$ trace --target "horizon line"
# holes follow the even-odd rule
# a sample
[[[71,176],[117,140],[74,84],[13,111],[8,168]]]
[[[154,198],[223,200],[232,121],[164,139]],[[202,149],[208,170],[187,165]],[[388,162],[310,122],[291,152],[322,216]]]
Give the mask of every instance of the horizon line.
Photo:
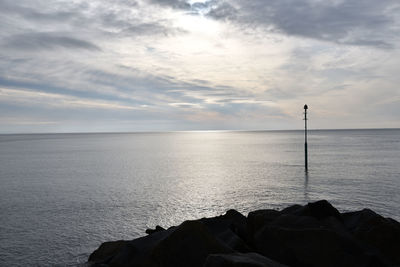
[[[0,135],[25,135],[56,134],[140,134],[149,133],[147,134],[156,133],[191,133],[199,132],[197,133],[216,132],[275,132],[304,131],[304,129],[272,129],[266,130],[268,129],[248,130],[234,130],[183,130],[147,131],[122,131],[118,132],[114,131],[106,131],[102,132],[98,131],[89,132],[91,131],[73,132],[26,132],[4,133],[0,133]],[[331,128],[316,128],[312,129],[306,129],[309,131],[341,131],[362,130],[400,130],[400,128],[337,128],[335,129]]]

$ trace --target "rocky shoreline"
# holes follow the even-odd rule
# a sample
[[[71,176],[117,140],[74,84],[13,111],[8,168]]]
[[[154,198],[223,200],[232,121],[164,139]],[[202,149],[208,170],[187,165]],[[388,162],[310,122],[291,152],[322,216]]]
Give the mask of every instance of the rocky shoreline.
[[[324,199],[304,206],[298,205],[291,206],[280,211],[267,209],[250,212],[247,217],[234,210],[230,210],[223,215],[211,218],[203,218],[198,220],[186,221],[179,225],[165,229],[159,226],[154,229],[146,230],[147,236],[129,241],[119,241],[105,242],[91,254],[88,261],[91,266],[98,266],[123,267],[127,266],[200,267],[224,267],[233,266],[237,267],[286,266],[304,267],[309,266],[369,266],[400,266],[400,223],[392,219],[383,217],[369,209],[352,212],[341,213]]]

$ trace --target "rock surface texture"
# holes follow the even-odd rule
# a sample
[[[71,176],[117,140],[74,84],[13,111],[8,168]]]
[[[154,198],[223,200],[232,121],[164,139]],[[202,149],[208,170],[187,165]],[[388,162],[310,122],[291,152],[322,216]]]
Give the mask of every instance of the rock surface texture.
[[[275,267],[292,266],[296,267],[347,266],[355,267],[400,266],[400,223],[392,219],[383,217],[368,209],[354,212],[341,213],[327,201],[322,200],[304,205],[295,205],[279,211],[275,210],[261,210],[250,212],[247,217],[234,210],[230,210],[224,215],[216,217],[184,222],[180,225],[165,229],[159,226],[154,229],[147,229],[148,235],[131,241],[123,241],[105,242],[89,256],[89,263],[93,266],[128,267],[144,266],[155,267],[202,267]]]

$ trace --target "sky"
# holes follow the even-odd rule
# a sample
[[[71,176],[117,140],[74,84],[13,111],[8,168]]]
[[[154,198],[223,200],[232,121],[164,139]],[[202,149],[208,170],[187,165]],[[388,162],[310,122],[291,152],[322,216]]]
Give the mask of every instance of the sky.
[[[309,105],[309,128],[316,129],[357,128],[400,128],[400,2],[396,0],[219,0],[201,1],[169,0],[0,0],[0,133],[85,132],[168,131],[201,130],[262,130],[301,129],[303,125],[303,105]]]

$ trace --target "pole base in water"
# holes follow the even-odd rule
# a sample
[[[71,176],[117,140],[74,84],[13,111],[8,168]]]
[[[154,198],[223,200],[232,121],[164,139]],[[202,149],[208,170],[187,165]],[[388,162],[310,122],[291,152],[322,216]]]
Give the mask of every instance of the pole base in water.
[[[305,145],[305,170],[308,171],[308,146],[306,142]]]

